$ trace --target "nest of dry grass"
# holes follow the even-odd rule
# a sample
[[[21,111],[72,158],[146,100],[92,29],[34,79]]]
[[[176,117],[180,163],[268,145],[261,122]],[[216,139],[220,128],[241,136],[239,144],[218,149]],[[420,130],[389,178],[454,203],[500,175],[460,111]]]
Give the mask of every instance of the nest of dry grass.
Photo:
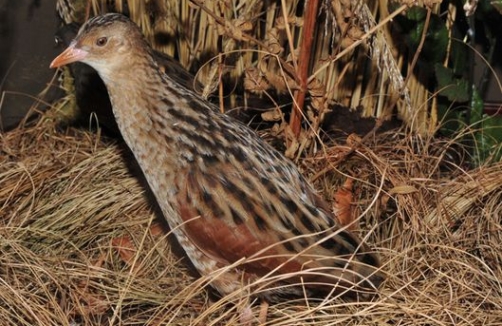
[[[57,130],[55,122],[46,116],[35,125],[19,128],[1,136],[0,177],[0,243],[2,250],[0,269],[0,314],[5,325],[90,325],[111,324],[240,325],[245,314],[249,325],[256,325],[260,307],[249,305],[253,300],[246,290],[231,298],[216,299],[208,295],[204,280],[192,277],[168,240],[168,232],[156,218],[129,156],[121,145],[85,131],[75,129]],[[369,302],[350,302],[338,297],[329,298],[322,302],[285,301],[269,308],[266,325],[381,325],[498,325],[502,323],[502,234],[500,217],[502,190],[501,163],[466,172],[447,158],[456,144],[412,137],[405,132],[377,135],[371,141],[360,144],[354,139],[343,145],[327,144],[316,155],[299,160],[300,166],[326,197],[331,198],[337,187],[348,178],[354,180],[354,213],[359,219],[359,233],[380,253],[387,278],[378,297]]]
[[[164,223],[158,219],[133,160],[123,145],[90,132],[72,128],[60,129],[53,109],[36,123],[0,135],[0,314],[4,325],[257,325],[260,310],[246,288],[233,296],[219,299],[209,295],[205,280],[192,277],[183,258],[177,254]],[[454,140],[441,141],[427,136],[420,137],[404,131],[362,138],[350,137],[343,144],[332,142],[321,144],[317,141],[320,121],[310,119],[309,142],[300,142],[293,152],[299,166],[328,200],[332,200],[339,188],[351,179],[352,215],[359,222],[355,231],[380,253],[386,278],[378,296],[367,302],[352,302],[336,296],[320,302],[286,301],[269,307],[266,325],[502,325],[502,234],[501,229],[502,163],[483,166],[475,170],[465,170]],[[182,65],[190,67],[192,56],[199,58],[204,49],[214,49],[209,54],[222,53],[235,64],[230,73],[243,77],[258,71],[264,93],[292,82],[283,75],[285,63],[295,65],[294,32],[301,36],[303,26],[290,20],[298,2],[282,2],[284,9],[268,11],[256,36],[246,29],[246,22],[257,24],[258,13],[263,11],[259,2],[249,2],[236,9],[208,2],[206,10],[188,3],[174,6],[174,10],[158,7],[153,22],[145,5],[165,4],[159,1],[128,1],[132,16],[152,38],[158,32],[177,33],[175,22],[188,22],[187,15],[197,18],[182,42],[193,42],[192,46],[179,46],[180,51],[195,49],[192,55],[177,53]],[[309,90],[314,109],[321,111],[332,99],[350,107],[361,105],[371,111],[367,115],[385,116],[393,99],[371,94],[386,94],[375,89],[392,87],[387,78],[373,74],[365,89],[354,81],[336,85],[332,84],[358,71],[356,60],[342,60],[338,54],[351,46],[350,31],[366,41],[371,33],[356,24],[345,28],[339,52],[330,53],[334,35],[317,44],[312,66],[316,68]],[[413,92],[412,107],[421,109],[410,113],[411,129],[426,130],[429,125],[425,89]],[[228,29],[214,28],[219,22],[210,13],[215,13],[233,23],[229,26],[266,43],[270,47],[256,47],[254,42],[238,40]],[[218,88],[220,68],[229,64],[212,59],[199,72],[199,78],[218,81],[203,84]],[[385,66],[395,64],[385,59],[388,39],[383,29],[373,38],[382,56],[379,62]],[[349,7],[342,12],[355,12],[370,17],[367,7]],[[280,47],[285,61],[279,64],[273,52],[274,44]],[[367,47],[352,54],[364,57],[369,52]],[[406,113],[410,104],[404,101],[397,104]],[[175,46],[167,44],[162,50],[172,54]],[[325,85],[323,92],[318,95],[314,86]],[[274,136],[285,130],[264,130]],[[293,34],[286,36],[285,19]],[[342,23],[344,16],[330,18]]]

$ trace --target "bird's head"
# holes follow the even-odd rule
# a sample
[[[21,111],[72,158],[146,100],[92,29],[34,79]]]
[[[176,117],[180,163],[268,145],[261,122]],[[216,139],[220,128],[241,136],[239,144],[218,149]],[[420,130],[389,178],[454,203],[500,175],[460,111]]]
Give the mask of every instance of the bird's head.
[[[112,13],[92,18],[81,27],[76,37],[70,44],[67,49],[52,61],[49,67],[54,68],[78,61],[85,63],[96,69],[101,76],[105,78],[110,74],[117,73],[118,69],[124,69],[124,61],[130,61],[133,55],[138,52],[137,49],[148,49],[146,41],[137,25],[133,23],[130,19],[120,14]]]

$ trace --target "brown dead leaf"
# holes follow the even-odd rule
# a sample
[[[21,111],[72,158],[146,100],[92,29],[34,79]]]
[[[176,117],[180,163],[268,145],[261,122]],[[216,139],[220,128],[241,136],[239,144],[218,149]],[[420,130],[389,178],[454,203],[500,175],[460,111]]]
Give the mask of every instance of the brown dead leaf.
[[[354,222],[352,211],[353,193],[353,179],[347,178],[342,186],[338,189],[334,195],[334,203],[333,208],[339,222],[343,226],[348,226],[348,229],[351,230],[355,229],[357,225]]]
[[[137,252],[137,248],[136,247],[129,236],[122,236],[124,237],[120,237],[112,239],[112,246],[118,253],[123,262],[131,266],[133,262]]]

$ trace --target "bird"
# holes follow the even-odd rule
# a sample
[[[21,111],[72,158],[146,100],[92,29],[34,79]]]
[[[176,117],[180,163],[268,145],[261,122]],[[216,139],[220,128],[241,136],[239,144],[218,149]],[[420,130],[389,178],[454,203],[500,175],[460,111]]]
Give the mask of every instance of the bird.
[[[55,68],[75,62],[83,62],[96,70],[106,86],[110,97],[113,113],[122,136],[137,161],[162,212],[176,238],[199,273],[210,280],[209,284],[223,296],[228,295],[247,287],[253,295],[273,302],[286,297],[306,295],[310,298],[321,298],[335,293],[360,298],[375,295],[385,278],[378,254],[355,235],[340,225],[327,202],[319,195],[293,162],[262,139],[248,126],[221,112],[212,104],[162,71],[154,58],[153,50],[137,25],[124,15],[110,13],[93,17],[83,25],[69,47],[53,60],[49,67]]]

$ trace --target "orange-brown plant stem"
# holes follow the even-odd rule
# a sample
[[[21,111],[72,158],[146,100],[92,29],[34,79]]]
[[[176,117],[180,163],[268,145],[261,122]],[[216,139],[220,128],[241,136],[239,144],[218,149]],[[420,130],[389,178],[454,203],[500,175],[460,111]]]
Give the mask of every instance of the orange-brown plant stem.
[[[294,92],[294,104],[290,119],[290,127],[295,137],[299,136],[301,129],[301,123],[303,108],[307,91],[308,91],[307,86],[310,58],[312,53],[311,49],[313,40],[314,39],[316,18],[318,14],[319,0],[308,0],[306,3],[302,39],[300,43],[298,62],[298,68],[297,75],[299,80],[300,88]]]

